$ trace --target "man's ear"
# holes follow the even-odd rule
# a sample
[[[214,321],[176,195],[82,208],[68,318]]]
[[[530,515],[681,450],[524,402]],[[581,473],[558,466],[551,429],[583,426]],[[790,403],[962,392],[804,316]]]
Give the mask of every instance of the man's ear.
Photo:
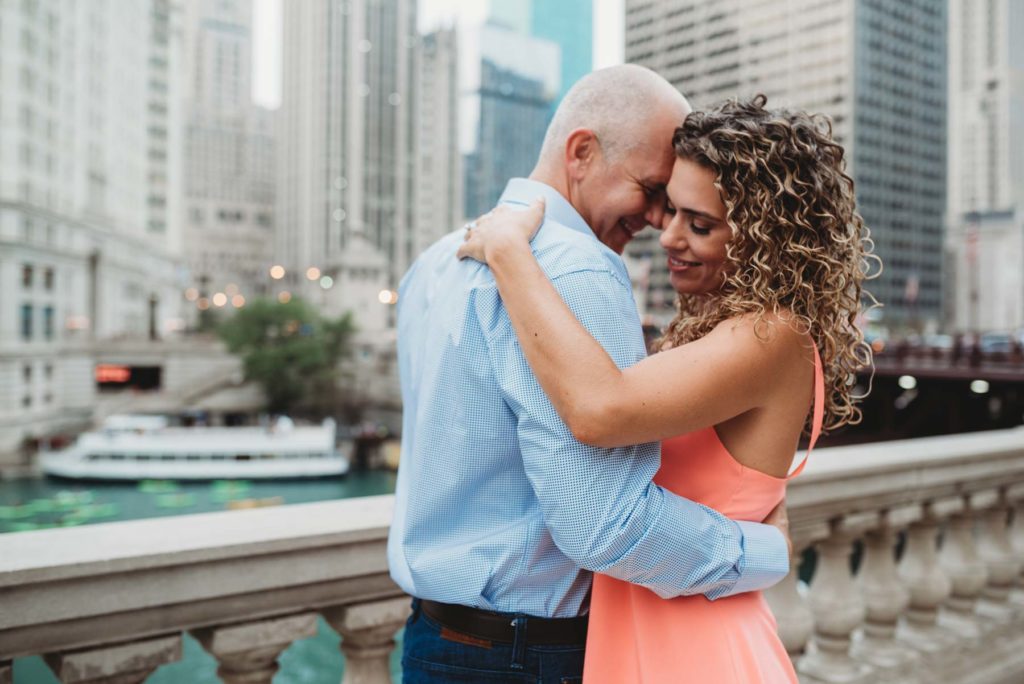
[[[565,150],[565,160],[566,168],[571,179],[578,181],[582,179],[597,158],[601,153],[598,139],[592,130],[583,128],[572,130],[566,141]]]

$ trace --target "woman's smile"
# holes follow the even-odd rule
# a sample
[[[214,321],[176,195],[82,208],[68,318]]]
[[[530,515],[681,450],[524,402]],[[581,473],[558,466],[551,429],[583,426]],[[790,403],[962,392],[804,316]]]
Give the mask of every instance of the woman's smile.
[[[701,266],[702,262],[684,260],[670,255],[668,257],[668,267],[670,271],[677,272],[685,272],[691,269]]]

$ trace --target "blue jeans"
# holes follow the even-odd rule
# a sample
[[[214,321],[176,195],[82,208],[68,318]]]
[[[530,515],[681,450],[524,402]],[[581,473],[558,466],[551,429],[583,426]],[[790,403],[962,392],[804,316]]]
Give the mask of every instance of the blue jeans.
[[[583,681],[584,645],[550,646],[489,642],[447,631],[442,637],[442,626],[421,611],[419,599],[414,599],[412,612],[406,623],[402,663],[404,684],[445,684],[449,683],[512,684],[578,684]],[[510,621],[517,616],[509,613]]]

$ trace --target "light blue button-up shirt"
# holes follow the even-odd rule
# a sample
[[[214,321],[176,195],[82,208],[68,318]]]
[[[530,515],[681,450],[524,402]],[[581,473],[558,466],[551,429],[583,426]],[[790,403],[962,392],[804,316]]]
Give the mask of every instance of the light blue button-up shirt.
[[[577,442],[545,396],[525,360],[489,269],[473,260],[458,261],[455,254],[464,234],[459,229],[434,244],[416,261],[401,283],[398,318],[398,352],[404,407],[402,452],[388,552],[392,578],[415,597],[499,611],[554,617],[575,616],[587,611],[592,570],[647,587],[663,597],[703,593],[712,598],[769,587],[789,571],[787,546],[779,530],[762,524],[731,521],[713,510],[673,494],[651,482],[661,460],[657,443],[605,450]],[[517,178],[510,182],[500,202],[525,206],[542,194],[546,199],[546,220],[532,243],[535,256],[565,301],[621,368],[633,365],[646,355],[628,274],[620,257],[603,245],[565,198],[548,185]]]

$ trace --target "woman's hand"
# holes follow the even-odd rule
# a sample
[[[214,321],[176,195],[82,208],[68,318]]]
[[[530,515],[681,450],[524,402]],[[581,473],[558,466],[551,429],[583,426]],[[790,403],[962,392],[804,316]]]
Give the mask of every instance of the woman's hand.
[[[525,210],[514,209],[507,205],[500,206],[468,225],[464,244],[460,246],[457,255],[459,259],[470,258],[487,264],[498,250],[527,247],[543,222],[545,207],[544,197],[539,197]]]

